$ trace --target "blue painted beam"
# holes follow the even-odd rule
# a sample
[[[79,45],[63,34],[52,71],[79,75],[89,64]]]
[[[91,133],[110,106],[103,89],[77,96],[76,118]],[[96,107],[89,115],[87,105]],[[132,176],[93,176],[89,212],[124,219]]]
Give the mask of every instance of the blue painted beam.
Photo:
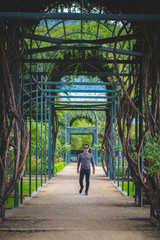
[[[89,129],[93,131],[94,130],[95,132],[96,128],[97,127],[88,127],[90,128],[86,127],[74,127],[70,126],[72,127],[67,127],[68,130],[79,131],[83,130],[83,131],[87,130],[86,131]]]
[[[119,85],[119,83],[113,82],[101,82],[97,83],[95,82],[64,82],[58,81],[60,82],[39,82],[36,84],[41,85],[54,85],[63,86],[61,85],[68,86],[105,86],[103,85],[108,86],[112,86],[115,85],[113,86],[117,85],[115,86]],[[24,83],[24,86],[26,86],[30,85],[30,83]],[[35,85],[35,83],[31,83],[34,85]]]
[[[76,72],[52,72],[52,76],[102,76],[100,77],[105,76],[116,76],[116,73],[100,72],[80,72],[74,73]],[[35,76],[46,75],[50,73],[48,72],[27,72],[25,74],[24,72],[24,76],[26,74],[34,75]],[[127,76],[131,74],[127,73],[121,73],[118,75],[123,76]],[[39,82],[38,84],[48,85],[48,82]],[[75,83],[69,83],[68,84],[69,85],[73,85]],[[64,83],[58,82],[59,86],[60,85]],[[54,84],[54,82],[50,82],[50,84]],[[86,84],[84,83],[80,85],[84,85]],[[85,85],[89,85],[89,83],[88,83]],[[67,84],[66,82],[66,84],[63,85],[67,85]],[[106,83],[102,84],[105,85],[105,84]],[[75,85],[77,85],[76,83]]]
[[[113,90],[74,90],[76,89],[71,90],[63,89],[65,90],[57,89],[46,89],[48,90],[44,89],[46,90],[42,90],[42,92],[48,92],[52,93],[50,92],[56,93],[60,92],[69,93],[114,93],[119,91]]]
[[[58,106],[72,106],[70,107],[75,106],[89,106],[87,105],[92,106],[105,106],[110,104],[113,102],[92,102],[86,101],[88,102],[83,101],[82,103],[77,101],[78,102],[74,102],[72,103],[68,101],[67,103],[67,101],[63,103],[63,100],[61,104],[61,101],[57,101],[59,102],[52,102],[53,105]],[[75,104],[79,103],[78,104],[78,105]]]
[[[80,109],[84,108],[85,110],[85,108],[89,109],[93,108],[92,109],[96,108],[97,109],[103,109],[107,107],[108,106],[110,105],[88,105],[90,106],[86,105],[81,105],[83,106],[79,105],[66,105],[62,106],[64,105],[58,106],[57,105],[54,107],[61,109],[65,108],[69,108],[76,109],[74,108]]]
[[[96,99],[100,98],[104,99],[102,98],[107,99],[113,99],[116,97],[108,96],[94,96],[96,95],[92,96],[81,96],[77,95],[79,96],[73,95],[75,96],[71,95],[73,96],[63,95],[53,95],[49,96],[45,96],[48,98],[85,98],[83,99],[87,98],[91,99],[89,98],[98,98]]]
[[[65,44],[82,43],[97,44],[101,44],[112,43],[116,41],[121,41],[134,39],[138,36],[134,34],[126,35],[119,36],[118,38],[116,37],[112,37],[100,39],[94,40],[76,39],[69,39],[55,38],[44,36],[39,35],[35,34],[25,33],[24,36],[25,38],[34,40],[47,42],[51,43],[60,44]]]
[[[119,83],[111,82],[64,82],[58,81],[60,82],[38,82],[39,85],[66,85],[70,86],[79,85],[85,86],[85,85],[89,86],[87,85],[94,86],[101,86],[105,85],[109,86],[107,85],[111,86],[115,85],[119,85]]]
[[[65,106],[74,107],[99,107],[104,106],[105,107],[108,103],[107,102],[102,104],[97,104],[99,103],[95,104],[92,104],[92,102],[90,102],[90,105],[86,104],[77,104],[79,105],[75,104],[64,104],[58,103],[54,105],[56,106],[60,107],[58,106],[67,107]]]
[[[110,108],[96,109],[98,108],[89,109],[83,108],[79,109],[73,108],[56,108],[55,106],[55,110],[59,110],[66,111],[70,110],[77,111],[104,111],[108,109]]]
[[[69,101],[50,101],[48,102],[54,105],[61,105],[65,103],[70,104],[76,104],[74,103],[80,104],[84,103],[89,104],[94,104],[95,103],[100,104],[103,103],[104,104],[113,103],[105,100],[106,101],[71,101],[67,100]],[[23,106],[30,103],[30,100],[26,100],[28,101],[24,102]],[[37,98],[35,97],[36,98],[32,98],[32,100]],[[45,101],[41,102],[44,103],[45,103]]]
[[[32,54],[46,52],[52,51],[65,50],[77,50],[82,51],[89,50],[96,51],[109,52],[114,53],[115,51],[115,49],[111,47],[107,47],[93,46],[89,47],[85,46],[80,47],[76,46],[66,46],[56,45],[58,46],[54,46],[38,48],[31,49],[26,51],[26,54]],[[142,57],[144,54],[142,52],[126,50],[124,49],[116,49],[116,53],[119,54],[129,55],[134,56],[138,56]]]
[[[95,103],[99,104],[103,103],[108,104],[108,103],[112,103],[113,102],[103,101],[90,101],[92,102],[88,101],[53,101],[50,103],[57,105],[57,103],[61,104],[66,103],[73,104],[71,103],[76,103],[80,104],[83,103],[90,104],[93,103],[91,104]]]
[[[74,62],[75,64],[75,62],[80,63],[87,64],[92,63],[90,64],[95,64],[95,61],[87,59],[88,60],[84,59],[76,59],[72,60],[60,59],[44,59],[37,58],[33,59],[24,59],[24,62],[27,63],[58,63],[69,64]],[[138,59],[135,61],[135,59],[131,60],[128,59],[124,60],[117,60],[117,63],[120,64],[128,64],[135,63],[135,62],[139,60]],[[110,60],[106,59],[105,61],[103,60],[102,60],[99,62],[97,60],[97,63],[114,63],[116,61],[114,60]]]
[[[114,14],[110,13],[106,14],[102,14],[90,13],[86,14],[78,13],[45,13],[25,12],[0,12],[0,18],[5,19],[32,19],[37,20],[46,19],[65,20],[115,20],[120,21],[124,20],[131,21],[156,21],[160,20],[160,15],[158,14],[153,15],[149,14]]]

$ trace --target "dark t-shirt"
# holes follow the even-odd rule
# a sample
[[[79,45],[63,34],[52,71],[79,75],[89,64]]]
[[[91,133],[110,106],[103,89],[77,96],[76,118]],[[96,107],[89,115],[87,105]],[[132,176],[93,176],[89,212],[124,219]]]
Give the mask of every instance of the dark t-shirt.
[[[81,153],[80,155],[79,153],[77,167],[78,170],[81,163],[81,168],[90,169],[90,162],[92,165],[94,171],[95,169],[95,165],[93,157],[94,156],[90,153]]]

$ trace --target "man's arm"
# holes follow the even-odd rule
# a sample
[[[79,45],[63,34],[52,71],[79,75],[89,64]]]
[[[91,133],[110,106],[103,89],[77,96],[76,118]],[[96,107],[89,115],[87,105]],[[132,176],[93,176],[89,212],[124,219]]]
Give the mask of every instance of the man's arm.
[[[79,173],[79,168],[81,160],[81,157],[79,153],[78,157],[77,168],[77,173]]]
[[[93,156],[92,154],[91,161],[93,169],[93,174],[95,174],[95,165]]]

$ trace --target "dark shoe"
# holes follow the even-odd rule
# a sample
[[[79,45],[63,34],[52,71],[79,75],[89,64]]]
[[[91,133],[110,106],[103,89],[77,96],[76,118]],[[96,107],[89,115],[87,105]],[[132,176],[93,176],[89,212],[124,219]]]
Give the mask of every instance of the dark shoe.
[[[88,195],[88,193],[89,192],[85,191],[85,195]]]
[[[83,187],[81,187],[79,191],[79,194],[81,194],[83,190]]]

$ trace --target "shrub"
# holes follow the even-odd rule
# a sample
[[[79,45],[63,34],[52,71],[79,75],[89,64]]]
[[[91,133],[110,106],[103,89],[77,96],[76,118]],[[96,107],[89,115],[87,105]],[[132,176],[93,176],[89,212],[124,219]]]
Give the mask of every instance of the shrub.
[[[54,168],[54,174],[55,174],[63,169],[66,165],[66,163],[65,162],[61,162],[59,163],[55,163]]]
[[[124,177],[126,178],[128,175],[128,171],[126,165],[124,168]],[[119,167],[119,177],[122,177],[122,167]],[[116,169],[116,176],[118,176],[118,166]]]

